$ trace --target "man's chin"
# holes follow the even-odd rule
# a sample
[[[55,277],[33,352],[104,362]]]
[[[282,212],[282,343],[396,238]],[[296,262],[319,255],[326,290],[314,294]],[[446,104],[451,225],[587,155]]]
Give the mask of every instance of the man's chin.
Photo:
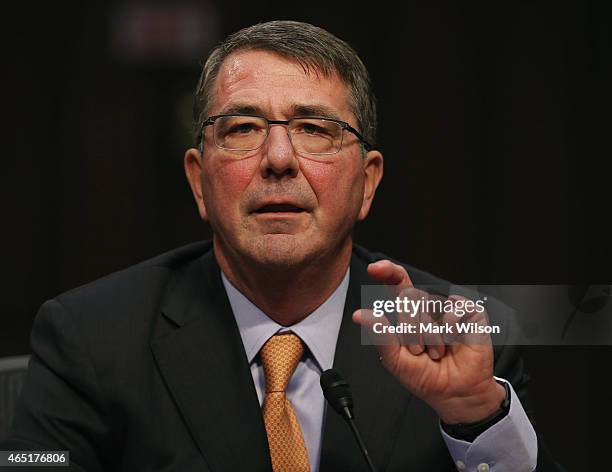
[[[269,269],[287,269],[302,266],[316,257],[319,252],[311,240],[303,235],[285,234],[278,234],[266,234],[261,236],[250,242],[249,247],[250,258],[256,263],[264,266]]]

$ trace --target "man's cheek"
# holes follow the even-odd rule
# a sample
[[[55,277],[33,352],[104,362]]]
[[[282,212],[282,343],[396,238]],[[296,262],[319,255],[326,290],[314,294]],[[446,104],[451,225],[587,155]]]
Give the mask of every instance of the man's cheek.
[[[227,193],[235,194],[238,191],[247,187],[253,178],[253,170],[245,166],[227,166],[218,170],[217,174],[210,179],[215,182],[218,189]]]
[[[229,166],[215,169],[212,173],[206,174],[203,180],[203,192],[208,206],[214,205],[218,208],[223,208],[230,211],[234,208],[238,208],[241,200],[252,179],[252,174],[249,174],[239,167]]]
[[[260,159],[258,156],[253,156],[241,158],[240,156],[226,156],[214,155],[208,161],[205,170],[211,179],[234,180],[246,179],[248,180],[252,179],[253,175],[257,171]]]
[[[352,197],[341,191],[334,191],[333,187],[322,195],[321,194],[319,201],[321,218],[325,220],[325,224],[331,229],[341,227],[348,223],[350,219],[349,215],[352,215],[353,200]]]

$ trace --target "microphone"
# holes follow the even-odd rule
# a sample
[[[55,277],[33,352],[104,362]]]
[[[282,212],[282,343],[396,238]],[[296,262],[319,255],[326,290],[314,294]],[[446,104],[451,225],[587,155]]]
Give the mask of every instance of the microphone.
[[[353,400],[349,385],[337,371],[333,369],[328,369],[320,375],[320,384],[325,398],[332,407],[349,425],[357,442],[365,460],[371,472],[377,472],[354,421]]]

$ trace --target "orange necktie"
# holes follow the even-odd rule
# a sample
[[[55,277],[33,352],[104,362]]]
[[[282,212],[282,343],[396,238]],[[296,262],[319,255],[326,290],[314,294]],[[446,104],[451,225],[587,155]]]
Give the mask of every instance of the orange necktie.
[[[285,393],[289,381],[304,352],[304,346],[299,337],[292,333],[273,335],[261,349],[260,353],[265,375],[266,393],[263,405],[263,416],[268,439],[272,464],[274,472],[310,472],[310,466],[302,432],[293,408]]]

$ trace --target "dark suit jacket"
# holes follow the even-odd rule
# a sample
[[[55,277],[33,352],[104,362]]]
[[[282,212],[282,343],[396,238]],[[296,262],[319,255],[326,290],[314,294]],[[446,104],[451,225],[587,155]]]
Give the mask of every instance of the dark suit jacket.
[[[269,471],[271,466],[261,412],[240,335],[227,298],[210,241],[183,247],[66,293],[44,304],[37,316],[32,333],[33,356],[18,407],[11,438],[0,445],[0,450],[14,449],[29,450],[48,449],[69,450],[75,470],[98,471]],[[456,471],[440,434],[437,416],[426,404],[406,391],[379,363],[375,346],[361,346],[359,327],[350,320],[352,312],[360,307],[360,285],[376,283],[367,276],[366,265],[385,256],[354,246],[350,282],[334,363],[351,384],[356,406],[357,422],[379,471]],[[346,424],[328,408],[321,452],[321,471],[366,471],[365,464]],[[528,410],[522,364],[515,349],[507,347],[497,351],[495,374],[510,380]],[[430,275],[407,266],[414,285],[441,283]],[[538,470],[556,470],[541,451]]]

